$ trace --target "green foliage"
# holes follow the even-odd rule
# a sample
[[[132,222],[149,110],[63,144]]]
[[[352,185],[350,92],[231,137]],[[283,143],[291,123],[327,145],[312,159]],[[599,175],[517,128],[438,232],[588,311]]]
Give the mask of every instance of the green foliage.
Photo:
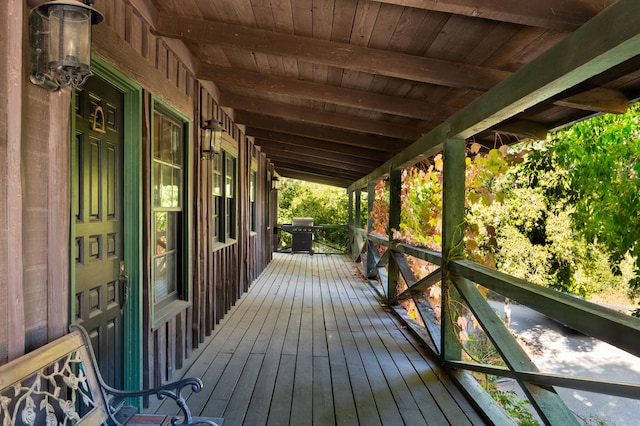
[[[372,222],[372,233],[383,236],[387,236],[387,231],[389,220],[389,209],[388,205],[389,195],[389,191],[386,180],[379,180],[375,186],[375,198],[373,201],[373,206],[370,215]]]
[[[602,116],[574,125],[570,129],[556,133],[546,141],[525,143],[511,148],[503,147],[484,152],[479,144],[470,144],[467,154],[465,255],[472,260],[535,283],[586,297],[612,287],[629,290],[630,295],[640,295],[640,246],[637,242],[640,236],[640,161],[640,107],[633,107],[627,114]],[[394,237],[400,241],[440,251],[442,206],[442,157],[438,156],[404,171],[401,198],[401,224]],[[375,231],[386,236],[388,190],[382,180],[378,185],[372,216]],[[636,262],[635,271],[625,273],[629,261]]]
[[[292,217],[312,217],[315,224],[347,224],[348,218],[348,199],[346,191],[340,188],[284,178],[282,182],[279,191],[278,223],[291,223]]]
[[[441,234],[442,218],[442,161],[441,156],[436,156],[433,163],[423,163],[422,165],[404,170],[402,175],[403,183],[401,191],[401,220],[400,229],[396,238],[420,246],[439,250],[442,240]]]
[[[330,224],[344,225],[348,224],[348,195],[344,189],[335,187],[283,178],[279,190],[278,224],[290,224],[294,217],[312,217],[315,225]],[[347,229],[327,231],[324,236],[328,244],[342,250],[346,249],[347,241]],[[280,247],[285,247],[291,244],[291,234],[281,233]]]
[[[502,271],[538,284],[586,297],[612,286],[623,288],[625,284],[620,275],[613,272],[621,266],[598,239],[589,240],[575,223],[573,197],[574,193],[572,175],[563,167],[556,162],[553,153],[555,146],[548,141],[544,143],[527,144],[514,148],[520,150],[516,157],[517,161],[510,160],[511,165],[503,174],[495,176],[485,187],[492,194],[502,194],[489,205],[469,205],[468,222],[471,230],[476,230],[477,255],[493,259],[497,268]],[[491,229],[491,235],[483,234],[481,229]]]
[[[531,405],[529,401],[519,399],[514,391],[509,390],[505,391],[499,390],[494,386],[490,386],[489,393],[498,404],[509,414],[511,418],[517,421],[518,425],[527,426],[536,426],[540,424],[530,411]]]
[[[588,241],[596,243],[604,247],[611,257],[614,274],[620,275],[618,264],[628,252],[636,260],[635,275],[627,282],[634,293],[640,289],[640,213],[640,113],[640,106],[636,105],[625,114],[619,115],[604,115],[578,124],[563,132],[559,132],[553,139],[554,144],[550,154],[557,164],[567,170],[571,178],[567,193],[569,201],[576,207],[572,217],[574,225]],[[635,314],[640,317],[640,309]]]
[[[575,206],[573,217],[574,222],[588,240],[601,242],[611,255],[614,261],[620,261],[628,250],[635,256],[640,255],[640,247],[637,243],[640,236],[640,216],[638,212],[640,204],[640,138],[639,129],[640,123],[639,108],[635,107],[625,115],[605,115],[578,124],[566,131],[558,133],[552,140],[554,144],[551,152],[558,164],[569,171],[571,178],[569,193],[570,200]]]

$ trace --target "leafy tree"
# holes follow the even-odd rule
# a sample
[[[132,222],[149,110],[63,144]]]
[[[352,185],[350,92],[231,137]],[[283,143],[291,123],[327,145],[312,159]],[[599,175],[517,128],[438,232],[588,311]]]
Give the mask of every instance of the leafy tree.
[[[549,152],[553,145],[546,143],[531,143],[517,147],[519,160],[515,162],[503,174],[495,174],[485,189],[491,194],[497,194],[492,203],[471,205],[467,219],[471,230],[476,230],[475,242],[478,252],[470,251],[470,257],[482,255],[484,259],[493,259],[497,269],[535,283],[586,297],[604,290],[609,286],[623,287],[622,280],[614,275],[610,266],[611,260],[605,247],[595,241],[590,241],[573,225],[572,216],[575,208],[571,203],[571,183],[568,172],[554,161]],[[466,246],[474,246],[468,242]]]
[[[625,114],[619,115],[605,115],[573,125],[569,130],[557,133],[552,140],[553,146],[550,154],[558,165],[566,169],[569,177],[569,184],[567,189],[569,200],[575,207],[572,217],[576,229],[590,241],[597,241],[605,247],[615,263],[619,262],[629,251],[636,259],[636,267],[640,270],[640,190],[640,106],[636,105]],[[637,277],[630,283],[637,288],[640,283]]]
[[[278,224],[285,224],[290,223],[294,217],[312,217],[315,225],[328,224],[345,225],[348,223],[348,195],[344,189],[335,187],[285,178],[282,181],[279,192]],[[338,230],[323,230],[322,237],[328,240],[329,244],[346,248],[347,236],[347,229]],[[280,244],[283,248],[291,243],[291,236],[283,233]]]

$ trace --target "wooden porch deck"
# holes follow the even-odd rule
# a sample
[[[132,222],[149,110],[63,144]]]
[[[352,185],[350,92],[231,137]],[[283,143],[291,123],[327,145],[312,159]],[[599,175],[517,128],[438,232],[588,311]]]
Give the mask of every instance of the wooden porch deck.
[[[224,426],[247,425],[453,425],[485,424],[483,420],[433,359],[421,349],[393,315],[385,311],[370,288],[347,257],[336,255],[276,254],[269,266],[226,316],[210,338],[192,356],[192,363],[176,373],[175,377],[194,376],[203,378],[204,388],[200,393],[190,395],[188,403],[194,415],[224,417]],[[152,401],[147,412],[169,414],[162,404]]]

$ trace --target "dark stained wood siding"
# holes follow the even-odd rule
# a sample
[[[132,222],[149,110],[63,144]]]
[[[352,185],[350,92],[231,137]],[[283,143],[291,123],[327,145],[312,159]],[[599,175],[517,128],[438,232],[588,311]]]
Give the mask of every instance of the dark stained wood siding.
[[[7,161],[8,157],[8,139],[7,135],[8,121],[6,111],[2,111],[0,106],[0,206],[0,327],[0,363],[6,363],[8,358],[8,320],[8,295],[9,291],[8,282],[8,225],[7,218],[9,202],[8,195],[8,177],[6,171],[8,167]],[[12,27],[8,21],[8,15],[4,13],[0,17],[0,57],[7,57],[7,41]],[[3,63],[0,67],[0,105],[3,106],[8,104],[8,83],[8,69]]]
[[[196,79],[189,63],[191,55],[177,43],[167,42],[151,34],[149,24],[141,14],[129,5],[120,1],[112,0],[96,6],[105,13],[105,22],[109,28],[101,28],[96,43],[101,48],[110,44],[102,40],[112,40],[115,35],[118,43],[126,42],[130,53],[134,52],[139,58],[125,58],[112,51],[97,51],[109,60],[115,58],[121,62],[116,65],[140,78],[144,89],[143,164],[143,177],[144,199],[149,200],[149,171],[151,95],[157,96],[182,113],[192,118],[190,149],[194,152],[189,165],[193,208],[189,211],[193,238],[190,250],[190,265],[192,277],[190,291],[192,306],[168,322],[152,330],[149,318],[150,255],[148,244],[144,244],[144,317],[146,337],[143,350],[145,366],[144,386],[154,386],[171,379],[173,373],[214,328],[270,260],[271,242],[264,231],[252,236],[250,232],[250,219],[249,185],[251,160],[253,152],[263,171],[270,167],[266,158],[238,128],[224,110],[218,105],[209,89],[201,86]],[[209,216],[211,205],[211,162],[199,159],[201,122],[208,119],[221,120],[227,133],[234,139],[238,153],[238,235],[235,243],[216,250],[212,247]],[[148,242],[150,237],[148,200],[145,207],[143,241]],[[259,198],[263,200],[268,197],[266,175],[264,171]],[[159,79],[151,73],[143,73],[145,67],[153,67],[165,80]],[[259,213],[261,227],[266,223],[266,211]],[[180,93],[181,100],[174,104],[176,92]]]
[[[253,235],[250,231],[249,186],[252,160],[257,162],[263,182],[259,183],[258,199],[265,200],[268,185],[266,171],[272,165],[213,98],[218,95],[214,86],[201,87],[194,74],[194,62],[188,50],[179,42],[159,38],[152,34],[147,10],[138,10],[126,0],[104,0],[95,5],[105,16],[104,24],[94,27],[93,52],[142,87],[143,212],[143,334],[144,386],[151,386],[170,380],[176,370],[182,368],[184,361],[212,330],[270,260],[271,241],[264,229]],[[13,50],[17,60],[0,67],[0,190],[2,196],[0,212],[0,364],[66,333],[69,314],[69,264],[70,148],[71,98],[68,90],[51,93],[28,83],[28,51],[18,49],[28,37],[26,23],[29,7],[19,0],[9,0],[22,14],[16,18],[4,13],[0,19],[0,58],[8,58]],[[191,231],[189,292],[192,305],[156,329],[152,329],[149,313],[150,258],[150,143],[153,97],[157,97],[188,118],[191,128],[189,178],[192,203],[186,207]],[[220,119],[235,142],[238,153],[238,237],[235,243],[215,251],[211,245],[209,222],[211,171],[209,162],[199,160],[200,117]],[[260,211],[258,225],[265,226],[267,211]],[[23,105],[12,113],[5,107],[19,104]],[[9,127],[10,118],[15,127]]]

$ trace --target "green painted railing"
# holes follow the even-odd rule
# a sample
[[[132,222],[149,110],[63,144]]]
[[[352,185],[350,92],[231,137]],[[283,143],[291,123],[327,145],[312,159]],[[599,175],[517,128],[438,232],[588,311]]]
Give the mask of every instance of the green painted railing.
[[[555,386],[635,399],[640,399],[640,384],[605,381],[540,372],[502,320],[490,305],[479,286],[534,310],[570,328],[608,343],[636,356],[640,356],[640,320],[604,307],[508,275],[464,259],[452,259],[444,265],[441,253],[395,242],[352,226],[350,230],[350,246],[355,262],[361,262],[363,274],[369,278],[376,278],[377,288],[389,305],[393,306],[411,329],[440,360],[492,422],[502,424],[514,422],[496,405],[469,372],[486,375],[515,379],[544,423],[556,425],[578,424],[577,420],[554,390]],[[456,336],[459,326],[456,322],[456,306],[463,307],[471,312],[502,360],[498,365],[477,360],[463,359],[463,343]],[[427,262],[429,272],[423,277],[416,277],[409,266],[411,257]],[[425,294],[437,285],[442,295],[439,307],[431,304]],[[408,300],[412,301],[419,315],[418,321],[412,320],[400,304]],[[395,292],[389,282],[401,283]],[[454,330],[449,337],[443,335],[443,330]]]

